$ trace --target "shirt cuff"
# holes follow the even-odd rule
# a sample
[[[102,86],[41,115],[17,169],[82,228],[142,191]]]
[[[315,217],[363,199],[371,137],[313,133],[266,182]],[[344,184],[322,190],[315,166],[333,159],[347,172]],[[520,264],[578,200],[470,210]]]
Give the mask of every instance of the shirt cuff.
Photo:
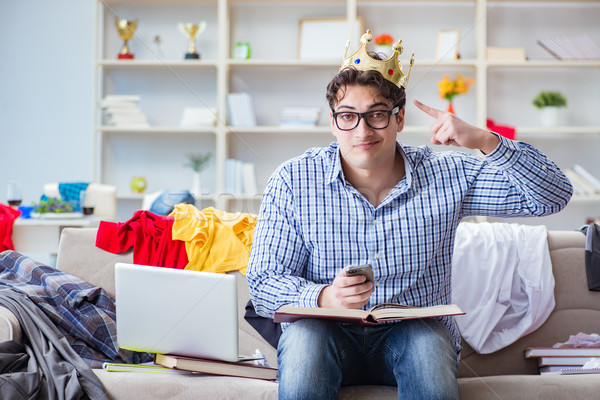
[[[490,132],[499,138],[500,142],[494,151],[486,155],[488,161],[501,169],[507,169],[512,167],[517,162],[520,157],[519,147],[516,141],[508,139],[494,132],[490,131]]]
[[[321,291],[328,285],[322,284],[312,284],[305,287],[303,291],[301,292],[298,305],[301,307],[314,307],[314,308],[318,307],[318,298]]]

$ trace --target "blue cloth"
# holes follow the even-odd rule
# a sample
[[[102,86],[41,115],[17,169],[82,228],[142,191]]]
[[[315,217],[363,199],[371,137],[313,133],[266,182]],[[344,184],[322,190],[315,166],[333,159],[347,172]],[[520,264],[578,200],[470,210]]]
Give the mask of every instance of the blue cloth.
[[[74,211],[81,211],[80,199],[80,195],[81,191],[85,191],[90,183],[80,182],[73,182],[71,183],[59,183],[58,187],[61,198],[65,201],[70,201],[74,202]]]
[[[195,200],[188,190],[165,190],[155,200],[152,204],[149,210],[151,212],[158,215],[168,215],[174,210],[174,206],[177,204],[183,203],[195,205]]]
[[[429,147],[397,146],[405,161],[405,176],[376,208],[344,179],[337,142],[326,148],[310,149],[303,155],[284,163],[270,178],[263,197],[253,240],[247,273],[250,291],[257,313],[271,319],[276,309],[285,304],[316,308],[320,291],[332,282],[341,269],[349,265],[372,264],[375,278],[375,288],[365,308],[386,302],[419,306],[449,304],[451,300],[451,258],[457,226],[462,218],[474,215],[497,216],[541,216],[560,211],[572,196],[572,186],[562,172],[540,152],[528,144],[499,137],[500,145],[484,158],[460,152],[434,153]],[[453,318],[446,316],[443,320],[460,346],[460,336]]]
[[[24,294],[44,312],[66,338],[73,349],[92,367],[99,367],[105,362],[139,363],[153,360],[149,353],[137,353],[119,349],[116,336],[116,323],[115,302],[101,289],[66,273],[40,263],[15,251],[0,252],[0,287],[6,287]]]

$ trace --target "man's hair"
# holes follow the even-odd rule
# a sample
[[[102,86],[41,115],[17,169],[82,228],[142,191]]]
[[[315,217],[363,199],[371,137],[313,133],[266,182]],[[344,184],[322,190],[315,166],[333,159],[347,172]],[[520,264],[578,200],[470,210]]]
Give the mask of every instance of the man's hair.
[[[351,67],[347,67],[340,71],[330,82],[327,87],[326,98],[332,111],[333,111],[338,101],[338,93],[340,89],[345,92],[346,86],[355,85],[374,88],[378,91],[379,95],[391,102],[393,107],[398,106],[402,109],[406,101],[406,96],[404,88],[398,86],[384,78],[381,73],[375,70],[361,70]],[[345,96],[343,92],[341,98]]]

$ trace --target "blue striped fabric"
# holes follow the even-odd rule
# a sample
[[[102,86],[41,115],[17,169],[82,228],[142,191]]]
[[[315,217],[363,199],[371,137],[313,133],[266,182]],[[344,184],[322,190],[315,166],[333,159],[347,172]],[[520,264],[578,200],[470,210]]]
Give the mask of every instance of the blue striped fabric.
[[[115,303],[102,289],[56,269],[39,263],[15,251],[0,252],[0,290],[15,290],[28,296],[50,319],[65,336],[72,348],[92,367],[101,367],[103,362],[138,363],[152,361],[152,355],[145,353],[137,353],[119,349],[116,338],[116,324]]]
[[[265,317],[272,317],[276,309],[285,304],[315,307],[321,288],[330,284],[343,266],[369,263],[373,265],[376,287],[365,309],[384,302],[423,306],[449,304],[451,297],[451,256],[457,224],[466,216],[541,216],[559,211],[566,205],[572,193],[572,187],[562,172],[540,152],[527,144],[500,137],[501,143],[495,151],[484,158],[460,152],[435,153],[428,147],[412,147],[398,144],[398,150],[404,155],[406,175],[391,191],[382,203],[376,208],[345,180],[341,169],[337,143],[331,144],[328,148],[310,149],[304,155],[284,163],[269,180],[261,206],[247,272],[251,293],[257,312]],[[459,337],[453,318],[443,318],[459,346]]]
[[[79,203],[80,199],[80,192],[87,189],[88,183],[80,182],[74,182],[70,183],[59,183],[58,189],[62,199],[65,201],[74,201]]]

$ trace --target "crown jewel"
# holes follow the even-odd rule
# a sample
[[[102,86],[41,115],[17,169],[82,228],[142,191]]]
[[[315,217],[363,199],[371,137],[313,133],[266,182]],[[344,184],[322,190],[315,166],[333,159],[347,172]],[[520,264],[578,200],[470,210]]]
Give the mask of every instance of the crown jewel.
[[[350,38],[346,44],[346,49],[341,69],[351,66],[360,70],[377,70],[388,80],[398,86],[406,88],[412,67],[414,63],[414,53],[410,61],[408,73],[405,76],[402,71],[402,65],[397,57],[403,53],[402,41],[399,40],[393,44],[393,53],[391,57],[385,60],[378,60],[370,57],[366,49],[367,44],[372,41],[371,31],[367,30],[360,38],[360,45],[357,51],[349,57],[347,57],[348,50],[350,43]]]

